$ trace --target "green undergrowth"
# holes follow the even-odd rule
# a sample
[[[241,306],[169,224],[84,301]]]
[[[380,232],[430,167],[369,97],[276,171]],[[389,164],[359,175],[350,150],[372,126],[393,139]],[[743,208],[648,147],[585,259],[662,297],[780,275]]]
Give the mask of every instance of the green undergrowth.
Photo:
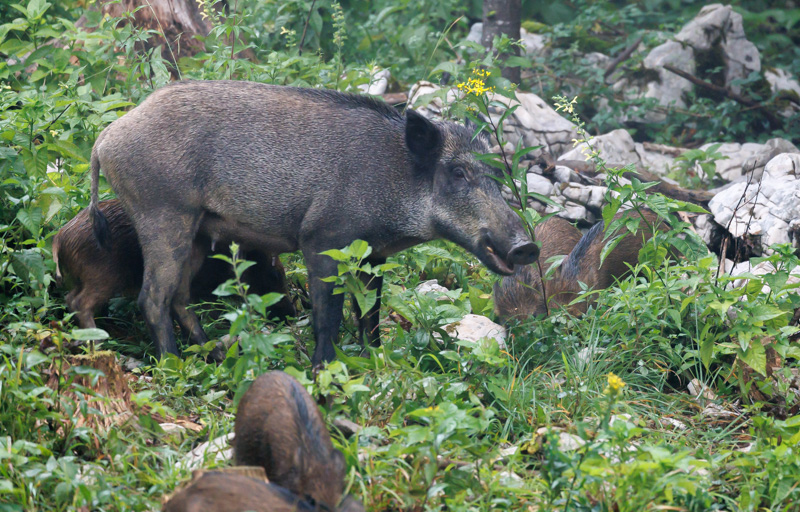
[[[217,288],[218,300],[196,307],[211,338],[236,340],[221,365],[203,362],[211,347],[183,347],[185,357],[157,361],[134,300],[114,298],[94,330],[81,330],[65,305],[51,253],[52,235],[89,202],[89,151],[100,130],[174,77],[198,79],[228,78],[350,91],[370,81],[373,64],[391,68],[396,91],[423,77],[439,78],[445,69],[467,94],[448,111],[502,140],[502,123],[512,109],[491,118],[484,115],[501,107],[486,92],[515,96],[490,57],[475,57],[459,45],[479,3],[433,2],[304,2],[244,2],[228,16],[220,15],[202,53],[171,64],[158,49],[141,53],[135,44],[149,35],[122,22],[84,9],[85,2],[30,1],[24,5],[0,0],[0,141],[0,511],[153,510],[190,475],[186,455],[202,443],[232,431],[237,401],[255,376],[279,368],[297,377],[317,400],[348,465],[347,488],[371,510],[693,510],[791,510],[800,499],[796,483],[800,474],[796,328],[790,322],[799,302],[791,275],[799,261],[789,246],[776,246],[765,259],[777,270],[769,274],[737,276],[746,283],[736,289],[685,224],[673,221],[670,213],[698,209],[648,192],[649,184],[620,179],[623,169],[605,169],[612,193],[602,215],[608,226],[608,249],[644,226],[611,220],[620,207],[651,208],[667,224],[641,254],[633,276],[602,293],[581,319],[560,311],[509,325],[506,343],[454,340],[443,327],[471,313],[493,317],[492,286],[497,279],[464,250],[442,240],[403,251],[378,268],[365,268],[366,243],[356,243],[332,253],[342,263],[334,283],[349,294],[336,359],[313,379],[308,355],[313,353],[304,263],[298,254],[282,255],[299,319],[282,326],[268,321],[268,308],[279,297],[251,295],[240,278],[246,264],[234,255],[228,259],[239,277]],[[644,8],[609,2],[560,2],[528,28],[551,32],[557,42],[549,60],[519,61],[535,76],[521,88],[538,90],[543,98],[572,90],[560,75],[596,73],[569,56],[598,39],[614,54],[626,45],[618,27],[679,29],[696,11],[679,2],[646,2]],[[788,67],[796,8],[783,20],[757,13],[758,2],[747,2],[748,36]],[[380,346],[361,357],[353,303],[365,310],[375,300],[355,276],[363,271],[384,277]],[[610,111],[592,113],[589,107],[608,88],[593,77],[578,100],[558,99],[555,104],[585,132],[606,127],[615,112],[643,105],[612,102]],[[488,164],[510,171],[503,180],[520,198],[528,198],[520,159],[532,149],[516,147],[513,154],[485,158]],[[686,185],[702,184],[689,170],[700,168],[711,183],[717,148],[688,153],[672,171]],[[659,141],[697,141],[719,136],[719,127],[703,124],[691,135],[666,130]],[[711,120],[737,123],[727,136],[740,137],[755,119],[726,113]],[[97,363],[110,354],[124,365],[133,357],[144,364],[124,373]],[[415,286],[433,278],[449,292],[420,295]],[[350,438],[333,426],[340,417],[363,427]],[[542,219],[536,212],[521,207],[517,212],[529,228]],[[698,400],[687,391],[693,381],[714,391]],[[675,7],[659,22],[651,13],[661,5]],[[704,100],[695,107],[701,119],[715,108]],[[235,58],[243,49],[255,52],[255,61]],[[300,43],[308,11],[312,13],[302,49]],[[108,185],[101,182],[102,198],[113,197]],[[673,249],[685,256],[673,261],[666,257]],[[205,467],[229,464],[208,458]],[[64,45],[44,44],[57,36]],[[86,12],[84,29],[75,23]]]
[[[656,270],[641,264],[638,275],[611,289],[580,319],[562,312],[512,325],[505,349],[492,340],[469,342],[450,338],[442,326],[482,307],[491,278],[459,248],[440,242],[407,251],[393,260],[398,266],[385,274],[384,317],[402,314],[411,327],[385,321],[382,330],[383,345],[361,358],[354,339],[355,318],[345,320],[338,359],[312,380],[307,354],[313,346],[311,329],[303,322],[262,332],[266,321],[259,306],[275,299],[271,295],[221,303],[232,333],[241,339],[221,365],[206,364],[199,353],[153,362],[151,347],[126,346],[127,352],[146,362],[130,374],[129,418],[113,428],[104,428],[105,410],[92,400],[104,401],[91,386],[105,377],[90,365],[62,371],[71,360],[63,342],[84,332],[51,325],[17,322],[4,331],[0,408],[3,510],[149,510],[190,475],[185,454],[204,441],[231,432],[235,404],[245,386],[264,370],[283,369],[298,378],[321,403],[337,446],[345,453],[349,468],[347,487],[372,510],[644,510],[663,505],[685,510],[781,508],[797,501],[799,418],[762,414],[764,404],[754,402],[739,388],[769,383],[757,378],[736,384],[735,372],[749,356],[732,357],[730,342],[714,342],[709,365],[703,364],[703,337],[726,331],[728,341],[743,329],[701,315],[716,308],[713,257],[693,266],[683,263]],[[419,276],[447,278],[468,267],[467,285],[455,278],[445,298],[414,292]],[[709,384],[722,398],[701,402],[686,394],[686,383],[693,378]],[[348,439],[332,426],[334,418],[348,418],[364,428]],[[197,426],[176,433],[159,424],[185,422]],[[713,417],[702,410],[716,403],[727,415]],[[795,347],[774,345],[793,362]],[[118,319],[107,319],[99,325],[114,332]],[[44,353],[37,348],[47,338],[56,346]],[[770,301],[756,292],[747,301]],[[358,261],[358,248],[343,250]],[[730,407],[736,398],[745,400],[744,407]],[[234,280],[217,291],[236,289]],[[227,465],[211,459],[204,466]]]

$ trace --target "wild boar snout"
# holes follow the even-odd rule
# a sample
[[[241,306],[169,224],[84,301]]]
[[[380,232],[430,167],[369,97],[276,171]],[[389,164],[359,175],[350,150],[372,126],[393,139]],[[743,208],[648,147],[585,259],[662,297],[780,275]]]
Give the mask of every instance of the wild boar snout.
[[[515,246],[514,245],[508,255],[507,260],[516,265],[525,265],[534,263],[538,259],[539,253],[539,249],[536,244],[528,240],[517,243]]]

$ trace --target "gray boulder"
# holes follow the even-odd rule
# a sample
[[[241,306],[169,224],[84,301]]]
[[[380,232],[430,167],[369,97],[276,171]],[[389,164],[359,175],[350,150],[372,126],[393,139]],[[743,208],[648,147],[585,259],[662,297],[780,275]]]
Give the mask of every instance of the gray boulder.
[[[685,26],[675,37],[651,50],[643,62],[644,73],[637,78],[626,77],[615,83],[613,88],[631,98],[656,98],[661,106],[687,107],[683,95],[694,87],[692,83],[665,69],[666,64],[696,76],[697,60],[702,57],[712,57],[718,50],[722,57],[719,65],[724,68],[725,85],[739,93],[739,87],[734,84],[734,80],[745,78],[752,72],[761,72],[760,56],[754,44],[746,39],[742,23],[742,16],[732,10],[731,5],[712,4],[703,7],[697,16]],[[667,117],[664,112],[651,111],[638,117],[647,122],[661,122]]]
[[[735,12],[730,5],[712,4],[704,7],[696,17],[685,26],[675,37],[676,41],[692,48],[696,56],[701,52],[708,52],[718,46],[721,51],[725,70],[725,85],[731,87],[733,91],[739,92],[739,87],[733,84],[733,80],[746,78],[753,71],[760,72],[761,66],[759,53],[755,45],[747,39],[744,32],[741,14]]]
[[[730,182],[735,181],[746,175],[752,174],[755,181],[760,178],[766,164],[780,153],[796,153],[800,152],[791,142],[780,138],[773,138],[763,144],[755,143],[724,143],[716,150],[728,158],[715,161],[716,173],[724,180]],[[704,144],[700,149],[707,150],[713,143]]]
[[[790,243],[799,248],[798,233],[800,214],[800,153],[785,153],[777,156],[768,162],[764,169],[763,176],[759,182],[749,182],[743,181],[736,183],[715,195],[709,204],[709,210],[718,224],[727,228],[734,237],[748,237],[755,241],[759,241],[762,252],[769,253],[769,246],[776,243]]]

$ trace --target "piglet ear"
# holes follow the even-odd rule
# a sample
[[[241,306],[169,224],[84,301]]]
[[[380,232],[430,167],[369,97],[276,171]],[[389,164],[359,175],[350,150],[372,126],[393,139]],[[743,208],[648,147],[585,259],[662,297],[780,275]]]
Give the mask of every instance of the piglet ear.
[[[406,112],[406,121],[405,136],[407,146],[417,162],[423,164],[429,164],[436,161],[441,151],[442,141],[442,133],[438,126],[424,117],[424,116],[409,108]]]

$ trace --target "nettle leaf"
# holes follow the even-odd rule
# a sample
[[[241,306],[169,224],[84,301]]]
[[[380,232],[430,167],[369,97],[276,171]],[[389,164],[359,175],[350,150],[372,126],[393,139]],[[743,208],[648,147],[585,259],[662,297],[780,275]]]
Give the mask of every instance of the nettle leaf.
[[[756,321],[762,322],[776,318],[788,313],[776,307],[768,305],[759,305],[754,307],[749,310],[753,320]]]
[[[19,251],[13,253],[12,266],[16,275],[29,285],[33,281],[38,282],[40,286],[44,286],[44,260],[42,255],[37,249],[28,249]]]
[[[449,73],[454,76],[458,75],[460,70],[460,66],[456,63],[451,61],[446,61],[439,64],[430,72],[428,76],[431,77],[436,74],[440,74],[444,72]]]
[[[35,176],[44,176],[46,172],[48,162],[47,151],[34,148],[32,150],[24,149],[21,151],[23,165],[28,173],[29,174]]]
[[[363,318],[377,301],[377,290],[370,290],[365,293],[358,293],[352,294],[356,300],[361,312],[361,317]]]
[[[414,248],[415,252],[430,256],[436,257],[447,260],[458,260],[453,254],[446,250],[442,248],[436,247],[429,245],[421,245]]]
[[[82,163],[85,163],[89,160],[82,154],[82,150],[77,146],[71,142],[63,140],[55,140],[47,144],[47,148],[58,153],[63,157],[75,159]]]
[[[709,334],[712,325],[711,323],[707,323],[702,331],[699,342],[700,346],[700,354],[701,360],[706,368],[709,368],[712,360],[715,346],[715,337]]]
[[[362,259],[370,255],[372,251],[372,249],[366,241],[362,240],[354,240],[350,245],[347,252],[348,252],[354,257],[358,259]]]
[[[754,370],[762,375],[766,375],[766,354],[764,346],[759,341],[750,345],[747,350],[743,351],[740,350],[738,356],[744,362]]]
[[[330,250],[324,251],[319,254],[325,255],[330,257],[336,261],[341,262],[345,262],[349,261],[349,256],[342,251],[337,249]]]
[[[39,234],[40,228],[43,218],[42,210],[38,207],[34,207],[29,210],[19,210],[16,217],[22,225],[22,226],[26,228],[33,237],[37,237]]]
[[[772,274],[767,274],[763,276],[763,279],[770,288],[775,291],[782,290],[789,277],[789,273],[784,271],[779,271]]]

